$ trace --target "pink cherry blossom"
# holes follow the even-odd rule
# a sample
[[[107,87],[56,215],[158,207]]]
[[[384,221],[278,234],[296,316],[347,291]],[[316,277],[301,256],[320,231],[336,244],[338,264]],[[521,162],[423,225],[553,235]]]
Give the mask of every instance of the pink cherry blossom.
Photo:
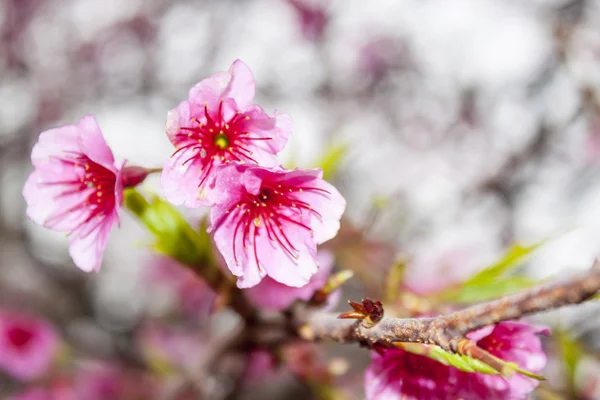
[[[177,150],[164,165],[161,183],[167,199],[177,205],[182,204],[192,208],[211,204],[210,191],[214,182],[217,166],[233,161],[237,161],[271,167],[280,165],[275,155],[283,149],[291,132],[292,122],[289,116],[275,112],[273,116],[268,116],[259,106],[251,104],[255,94],[255,82],[251,71],[242,61],[238,60],[233,63],[228,72],[219,72],[199,83],[190,90],[188,99],[169,112],[167,124],[167,135]]]
[[[289,307],[294,301],[299,300],[309,301],[314,293],[325,285],[329,276],[334,260],[333,254],[324,250],[320,250],[317,255],[317,262],[319,269],[312,277],[308,283],[301,287],[291,287],[276,281],[267,275],[259,284],[249,289],[245,292],[249,300],[256,306],[268,310],[278,311]]]
[[[372,362],[365,375],[366,398],[371,400],[414,399],[438,399],[459,398],[467,400],[486,399],[496,400],[507,399],[524,399],[539,384],[536,380],[517,373],[508,378],[497,375],[489,375],[478,373],[467,373],[432,360],[424,356],[412,354],[400,349],[387,349],[382,354],[374,352]],[[548,334],[549,330],[518,322],[503,322],[495,326],[486,327],[471,333],[467,336],[484,349],[506,361],[514,362],[524,369],[538,373],[545,367],[546,359],[538,334]]]
[[[84,271],[97,271],[100,267],[103,252],[107,244],[111,228],[119,222],[119,208],[123,199],[122,175],[124,162],[115,162],[111,151],[104,139],[94,116],[86,116],[75,125],[67,125],[42,132],[32,152],[32,160],[35,170],[29,177],[24,187],[23,194],[27,203],[27,214],[34,222],[57,231],[69,232],[69,251],[76,265]]]
[[[0,316],[0,369],[19,380],[29,380],[39,378],[47,372],[56,354],[59,343],[57,333],[48,323],[35,317],[10,311],[1,311]]]
[[[230,271],[239,278],[236,285],[241,288],[248,288],[256,285],[267,275],[279,283],[294,287],[306,285],[317,271],[316,246],[334,237],[337,233],[346,201],[334,187],[322,179],[322,170],[299,169],[288,171],[283,169],[271,170],[259,167],[232,163],[220,169],[215,188],[215,204],[210,211],[211,225],[209,230],[213,232],[216,245],[223,256]]]

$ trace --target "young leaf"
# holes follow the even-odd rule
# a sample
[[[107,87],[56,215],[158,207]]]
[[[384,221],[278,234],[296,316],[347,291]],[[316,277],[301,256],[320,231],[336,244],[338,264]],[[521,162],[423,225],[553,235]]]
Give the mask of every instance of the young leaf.
[[[212,267],[216,268],[212,253],[210,238],[204,229],[199,231],[194,230],[172,205],[156,196],[152,196],[150,202],[134,189],[126,189],[124,204],[148,229],[152,233],[156,240],[153,246],[157,251],[195,268],[206,268],[208,272]]]
[[[344,144],[338,144],[336,145],[331,145],[326,151],[320,158],[317,162],[316,165],[323,170],[323,179],[327,180],[331,180],[336,174],[342,161],[346,154],[348,146]]]
[[[404,258],[399,258],[391,267],[388,272],[386,277],[385,288],[386,291],[385,296],[385,300],[389,302],[393,301],[398,296],[400,287],[404,276],[408,260]]]
[[[464,283],[467,286],[475,286],[484,284],[499,278],[513,271],[518,267],[522,265],[533,252],[543,244],[543,241],[530,246],[524,246],[519,244],[515,244],[508,249],[500,260],[476,274]]]
[[[461,284],[459,288],[453,289],[446,292],[442,297],[447,301],[451,301],[459,303],[470,303],[488,300],[499,297],[533,285],[537,282],[522,276],[510,276],[511,273],[525,262],[531,254],[543,244],[543,241],[529,246],[525,246],[518,244],[513,245],[508,249],[500,260],[479,272]]]
[[[427,345],[416,343],[396,343],[396,346],[412,353],[422,355],[437,361],[445,365],[452,366],[462,371],[472,373],[477,372],[485,374],[509,376],[517,372],[537,380],[545,380],[545,378],[529,371],[519,368],[517,364],[504,361],[496,358],[496,361],[502,365],[502,370],[501,372],[484,362],[466,355],[447,352],[438,346],[434,345]]]

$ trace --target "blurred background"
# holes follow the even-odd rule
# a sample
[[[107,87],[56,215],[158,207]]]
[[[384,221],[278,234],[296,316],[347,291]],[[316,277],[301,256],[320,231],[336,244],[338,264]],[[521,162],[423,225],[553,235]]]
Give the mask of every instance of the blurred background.
[[[270,113],[275,109],[292,115],[294,134],[282,156],[288,166],[316,167],[324,157],[335,157],[336,171],[330,178],[348,200],[344,228],[331,246],[337,250],[336,268],[354,269],[358,277],[349,287],[342,301],[378,290],[386,276],[386,271],[398,258],[407,259],[403,282],[415,292],[459,282],[500,257],[511,244],[547,241],[520,271],[534,280],[563,276],[587,268],[600,255],[600,3],[597,0],[0,0],[0,308],[23,310],[50,320],[71,353],[81,355],[75,370],[120,371],[117,379],[131,379],[141,387],[155,385],[142,356],[150,344],[170,340],[183,363],[195,364],[213,338],[238,323],[227,311],[212,316],[206,305],[207,288],[171,271],[147,249],[150,236],[126,214],[119,229],[114,231],[100,272],[82,274],[67,256],[67,238],[27,221],[21,189],[32,168],[29,153],[40,132],[94,113],[116,157],[147,167],[157,167],[174,151],[164,132],[166,113],[187,97],[189,87],[241,58],[253,70],[258,87],[255,102]],[[318,395],[288,371],[278,372],[277,379],[253,379],[252,389],[238,390],[233,382],[222,379],[206,380],[213,398],[294,398]],[[591,355],[600,350],[598,303],[555,312],[538,319],[555,327],[569,327]],[[355,398],[362,398],[362,372],[369,358],[367,352],[357,348],[331,346],[326,365],[344,385],[356,385]],[[0,399],[22,387],[11,378],[0,374]],[[596,382],[585,381],[587,398],[600,398]],[[107,394],[98,398],[153,398],[150,394]],[[157,177],[144,183],[145,190],[161,193]],[[599,366],[593,356],[584,369],[591,372]],[[140,373],[153,383],[140,385]],[[552,388],[562,387],[559,372]]]

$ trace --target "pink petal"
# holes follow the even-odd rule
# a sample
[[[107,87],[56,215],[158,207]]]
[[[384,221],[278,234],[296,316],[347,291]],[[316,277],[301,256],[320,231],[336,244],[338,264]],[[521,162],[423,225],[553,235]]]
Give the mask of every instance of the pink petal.
[[[115,197],[115,210],[114,210],[117,220],[117,224],[119,220],[121,206],[123,202],[124,198],[123,177],[123,168],[128,160],[124,160],[119,162],[115,162],[115,167],[117,171],[114,193]]]
[[[96,120],[94,116],[89,115],[82,118],[78,123],[79,133],[79,146],[83,153],[89,157],[93,161],[111,171],[116,172],[116,169],[114,165],[114,157],[103,136]]]
[[[185,150],[170,158],[165,162],[161,176],[161,185],[168,201],[176,205],[184,205],[190,208],[197,208],[203,206],[211,205],[212,201],[210,197],[211,192],[210,187],[214,180],[214,175],[212,172],[201,189],[198,187],[202,178],[202,171],[206,168],[205,164],[206,160],[196,156],[197,152],[193,150]],[[191,157],[196,157],[191,161],[182,166],[182,164]]]
[[[41,133],[37,141],[32,150],[31,158],[34,166],[38,166],[40,163],[45,164],[52,157],[56,157],[64,152],[72,152],[77,153],[81,152],[79,137],[79,126],[71,124],[47,130]]]
[[[61,185],[44,185],[43,182],[54,181],[61,181],[66,179],[70,179],[69,175],[56,175],[52,174],[48,175],[48,171],[41,168],[31,173],[23,189],[23,195],[27,203],[27,208],[26,212],[29,218],[39,225],[45,226],[57,231],[70,231],[76,228],[87,218],[89,211],[85,208],[76,208],[71,212],[66,211],[87,200],[89,191],[78,192],[67,195],[61,195],[66,189]],[[60,218],[51,218],[59,214],[65,214]]]
[[[242,176],[242,181],[245,188],[247,192],[253,195],[259,195],[263,179],[257,172],[260,172],[255,169],[246,169]]]
[[[202,106],[205,102],[209,109],[214,109],[220,101],[229,98],[235,100],[238,108],[242,110],[246,109],[251,103],[255,95],[255,84],[252,72],[242,61],[236,60],[229,69],[229,72],[220,72],[215,74],[208,78],[203,80],[192,88],[189,93],[189,99],[193,107]]]
[[[248,131],[251,137],[262,138],[270,138],[272,140],[252,141],[252,158],[256,160],[258,165],[266,167],[275,167],[281,165],[276,156],[285,146],[292,132],[293,123],[291,117],[286,114],[276,113],[271,117],[266,114],[259,106],[252,105],[244,114],[251,118],[244,124],[244,130]]]
[[[231,79],[227,87],[223,93],[221,98],[234,98],[239,108],[243,110],[250,106],[255,96],[255,83],[252,71],[250,69],[245,63],[238,59],[239,60],[234,61],[229,70],[229,74],[231,75]]]
[[[244,175],[242,173],[244,167],[235,163],[231,163],[226,165],[221,165],[217,170],[218,178],[215,183],[213,198],[215,203],[211,209],[211,229],[224,215],[227,210],[228,210],[240,200],[246,191],[243,184]]]
[[[189,127],[191,118],[190,109],[190,105],[188,101],[183,101],[174,109],[168,112],[167,116],[166,131],[167,135],[172,143],[178,143],[176,136],[179,132],[181,127]]]
[[[321,217],[311,213],[311,220],[310,225],[314,232],[314,237],[317,244],[320,244],[336,236],[340,226],[340,220],[346,207],[346,201],[335,187],[322,179],[322,170],[318,169],[313,169],[307,170],[301,169],[297,169],[286,175],[286,180],[294,186],[315,188],[321,190],[304,190],[301,192],[295,192],[295,197],[311,205],[314,210],[319,213]]]
[[[324,286],[329,276],[333,263],[333,254],[324,250],[318,252],[317,262],[319,266],[319,270],[315,273],[307,284],[301,287],[291,287],[278,282],[268,276],[263,279],[258,285],[248,289],[246,293],[248,297],[256,306],[269,310],[277,311],[282,310],[290,306],[294,301],[299,300],[308,301],[316,291]]]
[[[190,89],[189,94],[189,100],[192,106],[200,106],[203,108],[204,103],[206,103],[209,109],[214,109],[223,97],[223,93],[226,91],[231,79],[230,73],[224,72],[219,72],[212,75],[212,76],[201,81]]]
[[[100,269],[103,253],[108,241],[113,225],[118,224],[118,217],[115,212],[113,215],[106,216],[95,229],[88,233],[89,228],[87,224],[82,226],[71,234],[70,239],[69,252],[75,264],[81,269],[86,272],[97,271]],[[93,220],[88,223],[97,223]]]
[[[281,246],[268,239],[267,235],[263,233],[259,237],[259,246],[262,256],[260,256],[268,275],[277,281],[288,286],[295,287],[300,287],[307,284],[318,269],[316,258],[316,247],[309,232],[303,229],[298,229],[298,227],[289,225],[286,227],[284,224],[284,230],[290,241],[298,251],[299,258],[295,259],[291,258],[284,250]]]

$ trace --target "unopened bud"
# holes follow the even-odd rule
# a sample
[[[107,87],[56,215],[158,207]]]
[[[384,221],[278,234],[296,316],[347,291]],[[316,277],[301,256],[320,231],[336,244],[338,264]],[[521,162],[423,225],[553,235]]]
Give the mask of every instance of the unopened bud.
[[[149,169],[139,166],[129,166],[123,168],[122,175],[122,183],[124,188],[128,188],[137,186],[144,181],[147,176],[151,173],[160,171],[160,169]]]

